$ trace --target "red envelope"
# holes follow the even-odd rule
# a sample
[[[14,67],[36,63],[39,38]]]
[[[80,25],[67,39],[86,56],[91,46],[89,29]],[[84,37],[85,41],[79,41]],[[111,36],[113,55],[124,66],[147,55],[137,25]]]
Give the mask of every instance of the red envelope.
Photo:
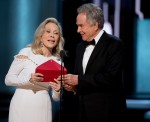
[[[59,78],[57,77],[61,75],[61,65],[55,61],[51,59],[52,60],[49,60],[46,62],[38,66],[35,71],[36,73],[40,73],[44,75],[44,80],[41,82],[54,82],[54,78]],[[63,66],[62,67],[62,75],[65,75],[67,73],[67,69]]]

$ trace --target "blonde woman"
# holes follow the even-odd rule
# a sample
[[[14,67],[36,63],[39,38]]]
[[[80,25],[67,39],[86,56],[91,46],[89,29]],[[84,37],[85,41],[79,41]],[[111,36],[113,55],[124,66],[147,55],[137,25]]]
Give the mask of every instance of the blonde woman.
[[[56,62],[60,63],[60,56],[59,54],[62,49],[63,51],[64,44],[64,40],[61,26],[58,21],[54,18],[47,18],[41,23],[35,32],[33,43],[26,47],[20,50],[18,54],[14,56],[14,59],[7,74],[5,78],[5,84],[8,86],[16,86],[16,89],[14,94],[10,103],[9,116],[9,122],[52,122],[52,106],[50,97],[48,89],[52,89],[52,98],[55,100],[59,100],[60,96],[59,89],[60,91],[60,83],[56,80],[57,81],[52,83],[50,82],[41,82],[43,79],[43,75],[39,73],[35,73],[35,71],[36,67],[45,62],[51,59],[55,60]]]

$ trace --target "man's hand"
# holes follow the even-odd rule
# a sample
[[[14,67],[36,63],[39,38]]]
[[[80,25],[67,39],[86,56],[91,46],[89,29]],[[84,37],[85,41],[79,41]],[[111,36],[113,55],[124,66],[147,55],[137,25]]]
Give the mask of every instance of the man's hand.
[[[78,85],[78,75],[68,74],[67,74],[63,76],[63,83],[68,85],[73,86]]]
[[[75,95],[76,93],[76,88],[75,87],[78,83],[78,75],[68,74],[64,75],[63,74],[62,80],[63,88],[64,86],[65,90],[73,92]],[[57,80],[61,80],[61,79],[60,75],[57,79]]]

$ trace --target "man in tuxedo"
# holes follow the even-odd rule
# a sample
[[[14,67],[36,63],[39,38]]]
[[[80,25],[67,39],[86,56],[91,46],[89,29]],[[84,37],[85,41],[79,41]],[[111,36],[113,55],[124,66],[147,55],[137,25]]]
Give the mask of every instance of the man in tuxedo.
[[[76,53],[75,70],[74,74],[68,74],[63,76],[63,82],[64,88],[68,91],[72,91],[77,97],[78,95],[79,122],[122,122],[125,120],[126,106],[126,99],[124,91],[124,85],[122,76],[123,72],[124,45],[121,39],[107,33],[103,30],[104,20],[103,12],[99,7],[94,4],[90,3],[86,3],[81,6],[77,9],[78,14],[76,20],[77,27],[77,31],[81,36],[83,41],[77,45]]]

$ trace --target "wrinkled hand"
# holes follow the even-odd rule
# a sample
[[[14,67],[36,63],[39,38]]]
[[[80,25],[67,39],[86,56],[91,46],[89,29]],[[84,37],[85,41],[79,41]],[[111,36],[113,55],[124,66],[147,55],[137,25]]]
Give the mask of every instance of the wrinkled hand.
[[[60,90],[61,85],[59,80],[55,79],[53,80],[56,82],[49,82],[49,86],[57,92],[61,91]]]
[[[67,85],[69,84],[65,84],[62,86],[66,89],[65,90],[73,92],[75,94],[76,94],[76,90],[75,86]]]
[[[67,75],[63,75],[62,80],[62,84],[65,89],[65,90],[73,92],[75,95],[76,93],[76,88],[75,87],[78,83],[78,75],[68,74]],[[59,77],[58,80],[61,80],[61,77]]]
[[[63,76],[63,84],[66,84],[72,86],[78,85],[78,75],[68,74],[67,74]]]
[[[30,81],[36,82],[40,82],[43,81],[44,78],[42,77],[44,77],[43,74],[39,73],[32,73],[31,76]]]

